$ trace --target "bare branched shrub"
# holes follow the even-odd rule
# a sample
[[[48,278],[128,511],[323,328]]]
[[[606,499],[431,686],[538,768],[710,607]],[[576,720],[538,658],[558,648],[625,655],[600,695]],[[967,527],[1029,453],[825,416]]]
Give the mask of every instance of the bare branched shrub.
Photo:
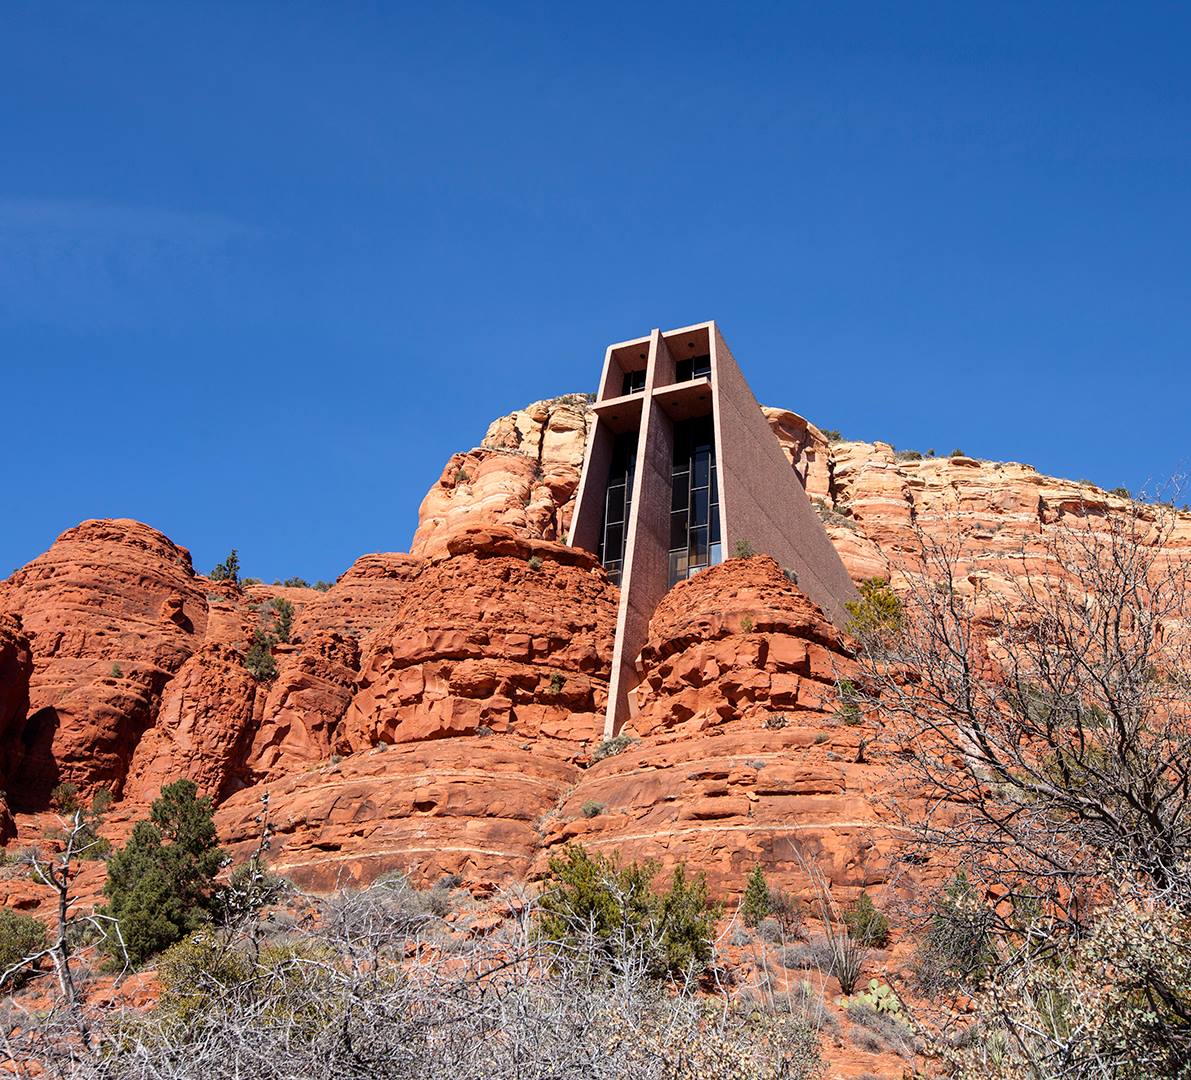
[[[996,589],[981,589],[967,567],[970,555],[961,536],[937,542],[920,532],[921,564],[905,576],[898,622],[861,628],[861,694],[904,762],[906,827],[927,859],[957,872],[927,918],[919,963],[920,985],[939,992],[966,985],[974,997],[973,1023],[935,1045],[957,1076],[1036,1077],[1181,1077],[1191,1056],[1191,872],[1191,562],[1172,509],[1133,502],[1120,511],[1078,505],[1022,548],[1019,563]]]
[[[598,957],[542,937],[532,905],[519,896],[509,905],[509,917],[487,937],[454,938],[405,879],[393,878],[363,890],[345,890],[330,898],[304,897],[313,914],[285,943],[266,943],[255,953],[242,934],[232,942],[232,953],[212,952],[214,936],[174,947],[162,972],[167,991],[156,1011],[125,1010],[91,1016],[95,1050],[81,1053],[77,1040],[61,1039],[65,1020],[60,1012],[7,1017],[0,1053],[17,1076],[29,1071],[76,1080],[212,1080],[344,1078],[500,1080],[638,1077],[644,1080],[797,1080],[821,1075],[817,1026],[809,1019],[814,1002],[793,998],[782,1008],[758,1008],[721,989],[686,981],[664,984],[651,977],[650,943],[634,936],[612,972]]]
[[[1006,594],[974,594],[965,587],[961,538],[938,542],[921,533],[922,564],[909,576],[897,626],[872,625],[862,637],[866,709],[874,709],[905,756],[929,813],[908,822],[930,851],[950,851],[954,863],[994,867],[1010,890],[1027,880],[1046,889],[1046,898],[1074,918],[1082,889],[1101,877],[1109,861],[1123,872],[1144,874],[1158,889],[1185,888],[1191,840],[1191,655],[1191,557],[1168,547],[1176,522],[1172,512],[1133,503],[1124,514],[1071,516],[1048,531],[1026,552]]]

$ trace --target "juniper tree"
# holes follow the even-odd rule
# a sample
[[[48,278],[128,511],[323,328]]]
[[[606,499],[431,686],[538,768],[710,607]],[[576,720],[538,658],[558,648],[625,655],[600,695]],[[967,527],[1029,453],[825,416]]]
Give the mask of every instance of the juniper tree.
[[[196,785],[187,779],[165,786],[150,809],[150,819],[137,822],[127,844],[109,860],[104,893],[110,900],[105,913],[118,920],[128,956],[133,963],[141,963],[206,922],[214,904],[214,879],[225,859],[218,845],[209,797],[199,797]]]

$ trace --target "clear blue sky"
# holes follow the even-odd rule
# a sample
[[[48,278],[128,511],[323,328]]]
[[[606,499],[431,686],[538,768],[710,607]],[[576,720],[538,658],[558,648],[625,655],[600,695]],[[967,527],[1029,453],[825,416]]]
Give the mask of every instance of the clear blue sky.
[[[593,389],[606,342],[716,317],[759,396],[856,437],[1028,462],[1047,472],[1134,487],[1187,466],[1191,354],[1191,8],[1182,4],[665,4],[117,3],[7,3],[0,11],[0,396],[4,420],[0,576],[36,555],[62,530],[90,516],[136,516],[190,548],[203,571],[236,545],[248,575],[333,577],[362,552],[407,548],[420,499],[453,451],[476,444],[490,419],[539,397]]]

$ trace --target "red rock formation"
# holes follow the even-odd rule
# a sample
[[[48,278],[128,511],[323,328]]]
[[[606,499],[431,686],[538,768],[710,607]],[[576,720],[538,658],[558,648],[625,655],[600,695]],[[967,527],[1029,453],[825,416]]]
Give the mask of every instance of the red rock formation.
[[[255,730],[252,713],[259,685],[244,666],[242,652],[226,645],[210,642],[189,659],[165,689],[156,721],[138,744],[132,758],[124,791],[124,797],[147,802],[155,798],[163,785],[181,778],[193,779],[202,793],[220,799],[250,782],[244,764]]]
[[[32,654],[28,639],[24,633],[19,618],[11,614],[0,612],[0,745],[3,755],[0,774],[0,785],[7,783],[7,769],[15,761],[17,752],[16,742],[21,733],[29,706],[29,685],[33,670]]]
[[[248,768],[256,776],[274,776],[297,767],[326,760],[331,753],[338,726],[353,696],[360,663],[359,641],[354,637],[326,630],[316,630],[299,646],[278,648],[278,677],[268,688],[262,715],[248,759]]]
[[[447,539],[453,534],[490,525],[507,526],[530,538],[565,540],[573,498],[578,485],[589,424],[586,401],[578,394],[535,403],[526,409],[493,421],[481,447],[453,457],[419,509],[419,525],[411,546],[411,553],[428,556],[445,552]]]
[[[271,853],[273,869],[311,887],[324,888],[370,880],[387,871],[411,872],[420,881],[433,881],[448,873],[460,873],[472,888],[481,891],[526,877],[540,841],[539,823],[579,775],[578,767],[520,741],[520,736],[454,738],[371,749],[304,773],[294,773],[232,796],[217,812],[217,826],[234,855],[248,855],[257,840],[261,791],[269,792],[270,817],[277,829]]]
[[[383,742],[403,742],[473,733],[482,728],[579,744],[596,736],[606,691],[617,594],[590,554],[561,545],[519,538],[511,529],[485,531],[451,535],[447,556],[430,561],[408,587],[389,622],[364,642],[358,690],[346,714],[340,740],[344,748],[359,750]]]
[[[300,642],[311,639],[321,632],[339,633],[359,639],[376,629],[390,618],[394,607],[404,597],[408,583],[416,578],[424,565],[420,558],[401,553],[381,553],[361,556],[320,599],[311,602],[297,614],[294,623],[294,640]]]
[[[118,790],[139,735],[150,723],[163,686],[193,652],[206,627],[207,606],[187,552],[156,531],[135,521],[88,521],[64,533],[46,553],[15,574],[3,585],[0,606],[20,615],[34,655],[34,672],[30,684],[30,715],[22,735],[25,751],[10,794],[18,805],[43,806],[53,786],[60,781],[74,781],[85,793],[105,785]]]

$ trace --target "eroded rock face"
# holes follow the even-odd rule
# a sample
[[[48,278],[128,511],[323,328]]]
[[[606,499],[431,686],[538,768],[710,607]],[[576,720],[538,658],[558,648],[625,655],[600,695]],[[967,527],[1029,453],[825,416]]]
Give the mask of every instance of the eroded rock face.
[[[358,690],[347,711],[339,741],[343,749],[360,750],[382,742],[409,742],[475,733],[481,729],[578,745],[597,736],[606,699],[617,598],[616,591],[588,553],[562,545],[520,538],[510,529],[495,529],[451,535],[446,556],[430,561],[410,584],[388,622],[363,642]]]
[[[639,712],[629,725],[639,735],[674,729],[704,730],[742,718],[764,717],[777,710],[813,711],[825,714],[834,707],[836,681],[855,673],[844,642],[819,609],[788,580],[777,563],[766,555],[720,564],[673,588],[660,604],[650,624],[650,635],[641,655],[644,677],[637,691]]]
[[[43,807],[54,784],[72,781],[86,794],[103,785],[118,791],[139,736],[151,722],[163,687],[195,649],[207,626],[207,604],[187,552],[150,527],[130,520],[87,521],[61,535],[49,551],[13,575],[2,587],[0,606],[20,616],[33,653],[34,669],[29,688],[29,717],[22,732],[23,752],[18,775],[9,794],[17,806]]]
[[[244,667],[242,652],[223,643],[208,643],[192,656],[165,688],[156,721],[138,743],[131,762],[124,791],[125,798],[148,802],[157,797],[163,785],[182,778],[194,780],[201,793],[220,799],[250,782],[244,764],[255,729],[253,713],[259,684]]]
[[[29,706],[29,685],[33,670],[32,652],[19,618],[13,614],[0,612],[0,746],[3,750],[3,763],[0,767],[0,787],[7,782],[7,771],[17,760],[20,737]]]
[[[298,646],[277,650],[278,677],[267,689],[262,716],[254,737],[247,766],[255,776],[275,776],[299,766],[324,761],[331,755],[339,725],[355,692],[360,662],[360,646],[357,638],[335,631],[315,630]]]
[[[259,836],[260,794],[268,791],[270,818],[277,830],[271,850],[271,868],[311,888],[327,888],[370,881],[388,871],[410,872],[419,882],[432,882],[446,874],[459,873],[474,891],[488,891],[501,884],[526,878],[540,842],[539,823],[580,775],[578,766],[520,741],[520,736],[498,735],[445,739],[374,748],[307,772],[291,774],[232,796],[215,816],[220,834],[234,855],[248,855]]]
[[[420,507],[418,528],[410,549],[416,555],[441,555],[451,534],[492,525],[512,528],[521,535],[536,539],[565,540],[580,476],[590,420],[586,401],[580,394],[539,402],[493,422],[480,448],[453,456]]]

